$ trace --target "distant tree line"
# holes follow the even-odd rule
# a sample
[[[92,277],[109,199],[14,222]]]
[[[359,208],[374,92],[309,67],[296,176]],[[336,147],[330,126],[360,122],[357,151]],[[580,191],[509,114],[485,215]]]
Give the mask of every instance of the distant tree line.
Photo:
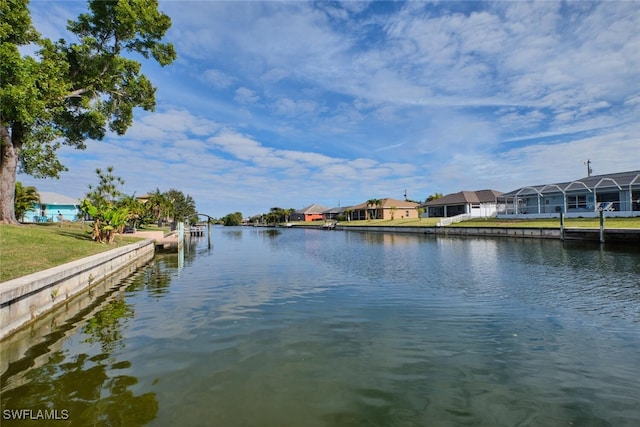
[[[289,222],[291,215],[296,211],[293,208],[285,209],[278,207],[272,207],[269,212],[252,217],[252,222],[262,224],[273,225],[277,225],[283,222]],[[378,209],[382,207],[382,199],[373,198],[366,201],[367,208],[366,213],[367,219],[377,219],[377,215]],[[220,220],[224,225],[231,226],[242,225],[243,219],[241,212],[235,212],[225,216]],[[347,208],[344,213],[336,218],[340,221],[350,221],[352,210]],[[443,197],[441,193],[436,192],[430,195],[425,199],[425,203]],[[424,212],[424,208],[418,208],[420,218]],[[420,204],[420,202],[407,199],[405,200]],[[392,206],[392,215],[396,208]]]

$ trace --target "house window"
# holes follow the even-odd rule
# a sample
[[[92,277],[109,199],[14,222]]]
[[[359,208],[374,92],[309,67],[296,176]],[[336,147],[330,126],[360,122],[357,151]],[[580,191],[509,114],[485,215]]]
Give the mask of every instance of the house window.
[[[567,198],[567,205],[568,209],[577,209],[586,208],[587,206],[587,202],[586,195],[568,195]]]
[[[428,207],[428,216],[431,217],[444,217],[444,207],[440,206],[438,207]]]

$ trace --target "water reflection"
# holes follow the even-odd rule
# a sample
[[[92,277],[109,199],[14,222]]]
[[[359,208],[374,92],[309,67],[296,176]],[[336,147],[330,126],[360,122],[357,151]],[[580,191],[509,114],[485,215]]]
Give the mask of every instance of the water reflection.
[[[118,294],[116,298],[108,302],[91,318],[90,318],[82,329],[82,333],[87,336],[84,342],[91,344],[100,344],[103,353],[110,353],[117,349],[116,346],[120,347],[124,345],[122,331],[128,319],[134,318],[134,311],[131,305],[127,304],[122,294]]]
[[[282,233],[280,230],[276,229],[266,229],[263,231],[263,235],[272,238],[276,237],[282,234]]]
[[[65,424],[77,426],[96,425],[123,425],[138,426],[148,424],[158,413],[158,402],[154,393],[149,392],[136,395],[129,389],[139,381],[134,376],[127,374],[131,369],[130,363],[123,361],[110,363],[111,359],[109,354],[96,354],[92,356],[85,353],[71,355],[61,350],[50,354],[48,362],[39,368],[31,370],[28,376],[28,382],[11,390],[3,390],[2,408],[11,410],[22,409],[42,410],[53,409],[67,412],[69,418]],[[12,420],[3,419],[3,425],[13,425]]]
[[[161,255],[146,267],[116,284],[109,281],[104,285],[100,283],[87,294],[94,298],[93,304],[83,308],[66,322],[60,325],[42,338],[35,331],[30,335],[33,344],[22,357],[8,364],[1,377],[3,425],[42,425],[43,419],[21,420],[9,419],[6,414],[24,409],[32,411],[30,417],[37,417],[38,411],[48,411],[49,416],[58,417],[57,423],[75,426],[97,425],[136,426],[146,425],[156,417],[159,406],[156,393],[139,388],[139,379],[134,374],[136,367],[126,358],[127,332],[136,313],[134,305],[125,296],[131,292],[146,291],[149,296],[160,297],[165,294],[178,265],[177,255]]]
[[[243,230],[235,227],[233,227],[225,228],[223,231],[225,237],[231,237],[235,239],[241,239],[243,235]]]
[[[384,425],[638,425],[640,419],[637,379],[640,375],[640,275],[637,250],[611,251],[536,240],[484,239],[280,229],[276,230],[214,229],[215,252],[203,239],[185,250],[185,266],[180,272],[176,257],[163,255],[80,315],[28,351],[24,357],[9,366],[2,379],[3,409],[65,404],[77,425],[93,420],[108,425],[290,425],[321,426]]]

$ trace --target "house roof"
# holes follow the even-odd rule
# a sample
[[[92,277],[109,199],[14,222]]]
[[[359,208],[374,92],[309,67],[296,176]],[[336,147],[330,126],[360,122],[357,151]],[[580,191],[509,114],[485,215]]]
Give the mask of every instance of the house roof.
[[[80,203],[77,199],[57,193],[53,192],[39,192],[40,200],[40,205],[80,205]]]
[[[388,209],[394,207],[399,209],[410,208],[414,208],[420,205],[417,203],[405,200],[401,200],[390,198],[385,198],[381,200],[382,205],[377,207],[378,208]],[[350,207],[351,210],[374,209],[375,207],[367,204],[367,202],[363,202],[363,203],[356,205]]]
[[[640,188],[640,170],[590,176],[569,182],[564,182],[522,187],[501,195],[504,197],[514,197],[519,195],[546,194],[568,192],[574,192],[582,190],[586,190],[590,192],[594,189],[617,189],[631,186],[634,188]]]
[[[308,206],[301,209],[295,211],[295,213],[300,214],[321,214],[329,209],[325,207],[317,204],[313,204]]]
[[[500,197],[503,193],[495,190],[485,189],[487,190],[469,191],[462,191],[446,195],[440,198],[432,200],[424,204],[426,206],[435,206],[456,205],[470,203],[487,203],[494,202],[499,195]]]
[[[339,214],[345,212],[345,210],[348,208],[346,207],[334,207],[323,212],[326,214]]]

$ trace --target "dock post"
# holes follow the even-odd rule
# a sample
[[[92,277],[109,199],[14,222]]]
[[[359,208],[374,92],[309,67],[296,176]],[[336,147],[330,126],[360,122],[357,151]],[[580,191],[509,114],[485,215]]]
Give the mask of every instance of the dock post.
[[[563,242],[565,240],[565,236],[564,217],[564,213],[562,212],[560,212],[560,238]]]
[[[179,248],[183,245],[184,241],[185,232],[184,231],[184,223],[182,222],[178,222],[177,226],[178,236],[178,248]]]
[[[604,230],[605,224],[605,217],[604,210],[600,210],[599,212],[600,228],[599,233],[600,239],[600,243],[604,243],[605,241],[605,234]]]

